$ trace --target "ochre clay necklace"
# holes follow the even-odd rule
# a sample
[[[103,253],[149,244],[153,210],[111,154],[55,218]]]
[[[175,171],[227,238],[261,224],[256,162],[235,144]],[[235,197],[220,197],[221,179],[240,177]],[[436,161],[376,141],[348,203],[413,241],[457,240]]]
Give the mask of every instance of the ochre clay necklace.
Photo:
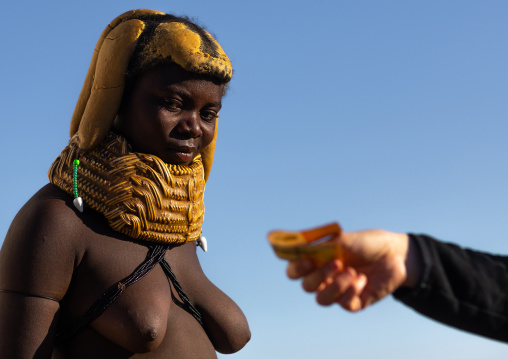
[[[75,206],[81,211],[83,203],[105,216],[111,228],[132,238],[152,242],[177,244],[199,239],[204,216],[204,205],[203,200],[205,185],[201,156],[197,156],[189,166],[169,165],[154,155],[131,152],[130,147],[124,138],[111,131],[101,144],[92,150],[80,150],[76,135],[53,163],[48,173],[49,181],[74,197]]]

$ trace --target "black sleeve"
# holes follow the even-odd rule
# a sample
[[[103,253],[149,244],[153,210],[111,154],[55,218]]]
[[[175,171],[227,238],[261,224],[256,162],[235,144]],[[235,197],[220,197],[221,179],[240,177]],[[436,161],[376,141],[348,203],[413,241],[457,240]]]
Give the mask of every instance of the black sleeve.
[[[461,248],[455,244],[440,242],[428,236],[410,234],[410,237],[420,249],[424,268],[419,284],[414,289],[400,288],[393,294],[395,298],[420,313],[435,320],[459,329],[504,342],[508,342],[508,257],[490,254]]]

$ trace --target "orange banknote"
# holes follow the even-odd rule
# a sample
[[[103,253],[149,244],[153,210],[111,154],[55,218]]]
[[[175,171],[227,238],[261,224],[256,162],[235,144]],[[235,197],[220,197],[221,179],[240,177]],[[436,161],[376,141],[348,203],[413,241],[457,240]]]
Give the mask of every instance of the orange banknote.
[[[296,260],[308,258],[318,264],[322,264],[335,258],[340,258],[342,254],[341,247],[337,244],[329,240],[341,234],[341,227],[337,222],[319,227],[302,231],[290,231],[276,230],[268,233],[268,239],[277,256],[286,260]]]

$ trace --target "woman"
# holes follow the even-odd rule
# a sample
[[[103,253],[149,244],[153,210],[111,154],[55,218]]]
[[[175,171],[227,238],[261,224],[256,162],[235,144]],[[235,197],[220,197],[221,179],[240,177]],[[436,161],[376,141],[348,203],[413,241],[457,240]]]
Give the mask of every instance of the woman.
[[[50,182],[31,198],[16,216],[9,230],[0,253],[0,352],[3,358],[132,358],[216,358],[216,352],[231,353],[240,350],[251,337],[247,322],[239,307],[208,280],[202,271],[196,253],[196,241],[204,248],[206,242],[200,237],[204,211],[203,194],[213,157],[217,120],[223,94],[232,74],[231,64],[218,43],[203,29],[185,19],[151,10],[133,10],[118,17],[105,29],[97,44],[88,74],[71,122],[71,141],[49,169]]]

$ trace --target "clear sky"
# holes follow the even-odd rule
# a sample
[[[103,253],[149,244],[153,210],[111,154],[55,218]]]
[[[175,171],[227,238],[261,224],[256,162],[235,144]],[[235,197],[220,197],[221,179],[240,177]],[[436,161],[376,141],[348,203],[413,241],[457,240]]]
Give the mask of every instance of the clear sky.
[[[390,298],[360,313],[350,314],[337,307],[319,308],[312,297],[284,276],[285,263],[275,257],[266,241],[266,233],[274,228],[300,229],[336,220],[348,231],[377,227],[394,231],[424,233],[465,246],[496,253],[508,253],[508,161],[508,45],[508,3],[504,1],[391,1],[214,0],[154,1],[21,1],[3,3],[0,30],[3,35],[0,60],[1,174],[0,242],[19,208],[39,188],[47,182],[46,170],[68,141],[68,125],[97,40],[104,27],[120,13],[135,8],[150,8],[192,17],[215,34],[236,68],[222,111],[215,160],[205,197],[206,210],[204,233],[209,242],[209,252],[199,255],[207,275],[240,305],[249,319],[253,336],[246,348],[231,357],[241,359],[276,358],[407,358],[506,358],[508,349],[506,345],[454,330],[422,317]]]

